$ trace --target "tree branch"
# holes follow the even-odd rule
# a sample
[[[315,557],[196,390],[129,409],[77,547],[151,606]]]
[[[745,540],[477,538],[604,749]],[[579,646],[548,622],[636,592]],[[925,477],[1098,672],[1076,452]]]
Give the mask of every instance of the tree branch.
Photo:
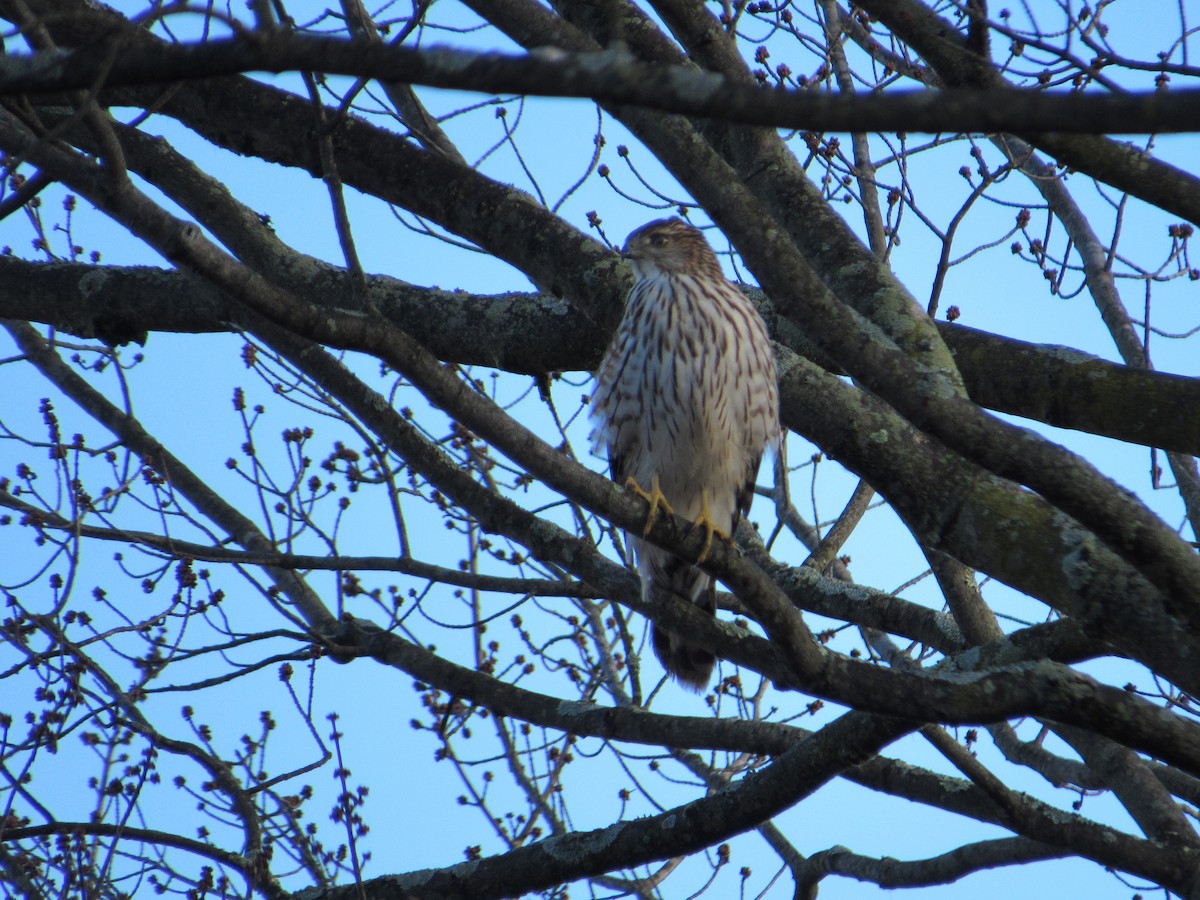
[[[72,50],[0,57],[0,97],[197,80],[257,72],[311,71],[493,94],[588,98],[602,102],[718,119],[733,123],[816,131],[951,132],[1168,133],[1200,130],[1200,90],[1111,94],[1059,93],[1001,87],[967,88],[865,95],[834,95],[756,86],[688,68],[648,64],[619,49],[577,54],[547,49],[520,56],[446,48],[421,50],[359,38],[349,40],[275,31],[192,44],[156,43],[124,48],[113,60],[109,43],[101,42]]]
[[[1050,424],[1183,453],[1200,454],[1200,419],[1177,415],[1178,409],[1200,405],[1200,379],[1122,366],[1070,348],[1035,344],[941,321],[936,327],[953,354],[972,399],[981,406]],[[388,276],[368,276],[366,303],[445,361],[534,375],[595,368],[609,336],[571,304],[540,292],[482,295],[413,286]],[[111,344],[144,339],[147,332],[198,333],[233,331],[246,327],[240,307],[214,287],[188,273],[147,267],[94,266],[82,263],[37,263],[0,255],[0,317],[40,322],[81,337],[95,337]],[[313,304],[352,308],[348,277],[343,270],[320,266],[305,269],[305,299]],[[803,355],[814,352],[789,323],[777,322],[776,339]],[[778,319],[770,302],[759,289],[746,288],[769,323]],[[545,337],[531,342],[530,333]]]
[[[1006,865],[1013,865],[1063,857],[1067,852],[1037,841],[1019,837],[984,841],[964,845],[946,853],[920,860],[903,860],[862,856],[842,847],[836,847],[811,856],[809,871],[814,880],[832,874],[876,884],[883,888],[920,887],[952,883],[971,873]]]

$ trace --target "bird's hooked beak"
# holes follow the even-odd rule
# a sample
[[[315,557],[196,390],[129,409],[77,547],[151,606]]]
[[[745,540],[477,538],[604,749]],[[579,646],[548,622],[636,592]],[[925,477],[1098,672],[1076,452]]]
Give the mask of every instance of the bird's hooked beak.
[[[644,244],[640,243],[634,245],[627,243],[621,251],[621,255],[623,259],[635,265],[641,262],[645,262],[647,258],[646,248]]]
[[[628,260],[635,260],[643,257],[644,242],[636,240],[634,236],[630,236],[626,241],[620,251],[622,258]]]
[[[646,274],[643,270],[646,263],[646,258],[644,253],[639,249],[635,249],[628,242],[621,251],[621,256],[630,266],[635,277],[641,279]]]

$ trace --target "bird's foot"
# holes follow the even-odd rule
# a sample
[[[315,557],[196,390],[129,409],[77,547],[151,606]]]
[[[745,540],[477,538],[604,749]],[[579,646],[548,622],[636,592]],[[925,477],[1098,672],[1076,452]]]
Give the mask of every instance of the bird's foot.
[[[705,541],[696,562],[703,563],[711,550],[714,536],[731,545],[732,541],[730,535],[719,528],[713,519],[709,508],[708,495],[708,488],[703,488],[702,493],[702,509],[699,517],[694,521],[689,530],[700,528],[705,531]]]
[[[644,490],[633,477],[627,478],[625,484],[626,488],[650,504],[650,508],[643,531],[643,536],[648,535],[657,519],[660,508],[664,509],[668,515],[673,515],[674,512],[660,488],[658,476],[656,472],[652,477],[649,491]]]

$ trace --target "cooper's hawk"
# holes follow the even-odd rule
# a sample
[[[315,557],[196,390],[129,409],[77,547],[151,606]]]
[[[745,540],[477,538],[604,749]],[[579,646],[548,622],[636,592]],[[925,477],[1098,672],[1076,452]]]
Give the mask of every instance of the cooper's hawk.
[[[643,598],[652,605],[669,596],[681,597],[716,615],[715,581],[702,570],[643,540],[661,507],[693,520],[707,531],[706,555],[714,534],[731,536],[741,515],[750,509],[755,478],[765,447],[779,443],[778,394],[774,357],[765,325],[751,302],[724,277],[716,256],[699,230],[679,219],[663,219],[646,224],[629,235],[624,251],[637,277],[619,327],[600,366],[591,415],[596,423],[593,442],[607,449],[612,477],[652,502],[644,535],[627,535],[637,555]],[[651,643],[664,667],[687,687],[702,691],[712,675],[714,654],[654,624]]]

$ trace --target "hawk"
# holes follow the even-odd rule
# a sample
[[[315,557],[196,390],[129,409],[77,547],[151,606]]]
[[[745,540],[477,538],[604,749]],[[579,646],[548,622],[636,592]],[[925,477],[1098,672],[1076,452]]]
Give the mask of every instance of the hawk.
[[[661,508],[683,516],[708,533],[700,561],[708,554],[714,534],[727,540],[751,505],[755,478],[765,449],[779,444],[778,389],[774,356],[765,324],[747,297],[724,277],[716,256],[700,231],[679,218],[652,221],[631,233],[622,254],[631,261],[637,280],[630,293],[621,322],[601,363],[590,415],[594,422],[593,443],[607,450],[611,476],[652,504],[643,535],[626,535],[636,553],[643,597],[648,604],[661,604],[669,595],[682,598],[715,616],[716,588],[712,575],[643,540]],[[666,670],[685,686],[699,692],[708,684],[716,661],[715,654],[654,623],[651,644]]]

